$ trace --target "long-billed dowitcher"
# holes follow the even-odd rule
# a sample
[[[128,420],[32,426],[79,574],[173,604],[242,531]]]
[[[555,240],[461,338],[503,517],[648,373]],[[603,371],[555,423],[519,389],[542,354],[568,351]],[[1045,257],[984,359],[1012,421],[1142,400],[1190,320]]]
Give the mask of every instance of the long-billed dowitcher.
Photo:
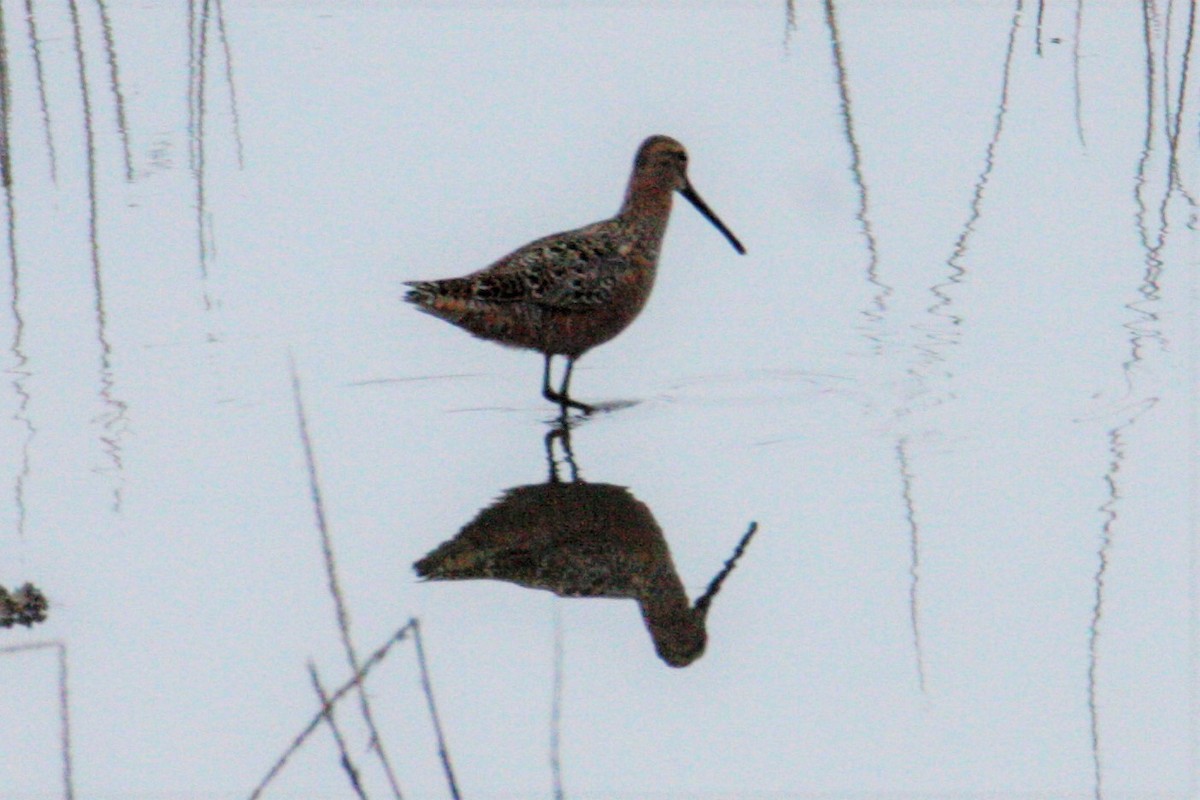
[[[454,324],[477,336],[505,345],[535,350],[545,355],[542,396],[564,408],[571,407],[590,413],[594,407],[571,398],[568,389],[574,363],[584,352],[617,336],[641,312],[651,291],[675,190],[679,192],[728,239],[737,252],[745,254],[744,247],[694,190],[687,176],[687,152],[677,140],[657,134],[644,140],[637,153],[623,204],[615,218],[535,240],[483,269],[459,278],[410,282],[406,299],[424,311]],[[550,385],[551,358],[563,354],[568,360],[560,388],[556,391]]]

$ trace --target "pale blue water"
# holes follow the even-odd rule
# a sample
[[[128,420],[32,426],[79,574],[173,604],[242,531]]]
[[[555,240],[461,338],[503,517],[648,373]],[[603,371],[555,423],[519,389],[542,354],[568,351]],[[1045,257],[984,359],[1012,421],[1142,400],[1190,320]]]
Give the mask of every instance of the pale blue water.
[[[0,631],[0,647],[61,643],[68,657],[70,780],[76,797],[247,797],[318,709],[306,664],[312,660],[330,692],[350,676],[327,583],[288,365],[296,363],[330,540],[360,660],[417,616],[445,738],[463,797],[571,796],[772,797],[1187,797],[1197,785],[1195,85],[1183,72],[1191,6],[1159,7],[1146,37],[1141,8],[1085,3],[1080,26],[1067,4],[836,4],[837,58],[823,4],[799,6],[785,46],[785,9],[747,5],[354,8],[328,3],[227,3],[192,34],[192,101],[186,8],[157,2],[108,6],[133,178],[129,181],[97,6],[79,6],[93,145],[97,247],[90,247],[87,137],[69,9],[36,8],[56,183],[23,7],[4,6],[10,76],[15,249],[0,327],[9,379],[0,385],[0,586],[34,581],[52,602],[44,625]],[[699,596],[753,519],[760,531],[711,606],[706,655],[681,671],[659,661],[633,601],[566,599],[497,582],[420,584],[410,566],[509,488],[547,480],[543,437],[555,411],[539,397],[541,357],[482,343],[399,302],[403,280],[465,274],[537,236],[607,217],[618,207],[635,146],[649,133],[672,134],[690,149],[692,181],[749,250],[742,258],[687,204],[677,204],[648,310],[625,334],[581,359],[571,388],[583,401],[637,401],[573,429],[574,458],[585,481],[623,485],[652,512],[690,596]],[[52,645],[0,657],[1,797],[63,796],[58,649]],[[448,797],[412,642],[398,644],[367,680],[374,717],[404,797]],[[265,796],[352,796],[330,732],[322,727],[288,762]],[[371,797],[391,796],[352,695],[338,703],[338,720]]]

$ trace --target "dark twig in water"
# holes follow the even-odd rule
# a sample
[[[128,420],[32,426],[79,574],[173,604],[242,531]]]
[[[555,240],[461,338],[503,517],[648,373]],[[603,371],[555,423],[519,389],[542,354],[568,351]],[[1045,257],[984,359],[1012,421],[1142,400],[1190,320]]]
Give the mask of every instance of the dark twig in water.
[[[99,396],[106,410],[96,419],[102,423],[103,429],[100,440],[114,471],[119,473],[123,470],[121,439],[126,418],[127,404],[115,397],[112,367],[112,348],[107,336],[107,317],[99,241],[98,194],[98,173],[92,104],[84,50],[82,30],[77,0],[68,0],[73,36],[82,106],[87,164],[88,226],[97,339],[100,349],[100,381]],[[121,503],[121,490],[119,484],[113,489],[113,511],[119,511]]]
[[[953,251],[948,263],[955,271],[955,275],[960,277],[964,272],[959,263],[966,253],[968,242],[982,213],[982,201],[995,164],[995,157],[999,142],[1002,135],[1009,104],[1009,95],[1011,75],[1016,36],[1019,29],[1023,6],[1023,0],[1017,0],[1009,31],[998,104],[991,136],[985,151],[984,166],[974,186],[968,217],[954,245]]]
[[[321,704],[323,718],[327,722],[340,754],[340,762],[356,795],[363,800],[367,800],[367,795],[361,783],[359,771],[354,765],[348,752],[345,740],[336,722],[333,705],[331,704],[318,675],[315,665],[310,661],[308,665],[311,680],[315,691]]]
[[[10,301],[9,308],[13,323],[13,334],[8,348],[14,361],[8,371],[13,377],[12,386],[17,398],[17,407],[11,417],[21,425],[24,431],[21,447],[20,467],[14,480],[13,489],[14,504],[17,512],[16,530],[18,537],[23,539],[26,527],[27,511],[25,500],[25,485],[30,473],[30,448],[37,431],[29,415],[30,395],[25,383],[31,374],[28,369],[28,359],[24,348],[25,322],[22,310],[21,268],[18,256],[17,243],[16,205],[13,186],[5,185],[4,189],[6,216],[6,231],[8,248]],[[7,134],[0,132],[0,137],[7,139]],[[4,36],[0,25],[0,39]]]
[[[336,618],[347,660],[353,673],[359,673],[359,661],[351,636],[348,610],[339,582],[332,544],[319,483],[315,458],[302,399],[300,382],[294,361],[290,361],[290,369],[299,436],[303,447],[308,475],[310,492],[319,533],[329,590],[335,605]],[[383,767],[394,795],[397,799],[402,796],[391,764],[375,723],[367,693],[361,687],[358,692],[361,714],[371,736],[371,744]]]
[[[1179,78],[1177,87],[1172,85],[1172,20],[1173,4],[1168,5],[1166,21],[1159,19],[1153,3],[1147,1],[1142,4],[1146,78],[1145,136],[1135,175],[1134,200],[1137,206],[1137,229],[1144,252],[1145,269],[1137,291],[1141,297],[1125,305],[1138,317],[1125,323],[1130,332],[1130,356],[1124,364],[1127,382],[1131,386],[1133,369],[1142,361],[1145,344],[1152,342],[1161,347],[1169,345],[1159,324],[1159,315],[1155,308],[1161,297],[1161,277],[1164,265],[1163,251],[1167,246],[1170,227],[1170,203],[1178,195],[1194,208],[1196,203],[1183,184],[1179,163],[1180,128],[1185,108],[1194,38],[1196,2],[1191,2],[1183,53],[1178,62]],[[1166,154],[1166,167],[1160,194],[1155,201],[1151,197],[1149,173],[1153,156],[1160,147],[1159,141]],[[1160,96],[1163,125],[1161,136],[1157,125]],[[1162,40],[1161,54],[1155,47],[1160,36]]]
[[[943,282],[930,287],[935,300],[927,310],[930,314],[945,317],[955,328],[962,323],[962,318],[950,311],[953,299],[949,291],[951,287],[962,282],[967,272],[961,263],[967,252],[969,241],[982,214],[982,205],[985,192],[995,165],[996,152],[1002,135],[1009,104],[1009,94],[1016,39],[1023,12],[1023,0],[1016,0],[1007,40],[999,100],[992,133],[985,151],[984,166],[976,181],[969,207],[969,214],[954,244],[952,253],[946,263],[951,270]],[[929,356],[937,358],[931,351]]]
[[[909,575],[910,579],[909,594],[910,619],[918,682],[918,686],[923,695],[926,691],[926,680],[920,624],[919,604],[920,574],[920,530],[917,519],[913,490],[913,475],[910,468],[908,456],[908,437],[902,437],[897,443],[896,450],[902,487],[902,496],[909,536],[910,554]]]
[[[62,755],[62,772],[66,800],[73,800],[74,795],[70,719],[70,706],[67,651],[65,643],[55,643],[58,659],[59,675],[60,748]]]
[[[1184,114],[1190,68],[1190,59],[1193,49],[1196,20],[1197,5],[1196,0],[1189,2],[1189,16],[1183,54],[1181,58],[1179,86],[1173,110],[1168,110],[1168,134],[1170,142],[1170,186],[1184,191],[1179,169],[1178,156],[1180,133]],[[1169,94],[1165,97],[1169,104]]]
[[[1146,111],[1143,144],[1136,171],[1134,190],[1134,199],[1138,209],[1137,219],[1140,238],[1143,246],[1149,253],[1152,249],[1148,224],[1149,209],[1144,193],[1147,182],[1147,173],[1154,146],[1155,131],[1156,65],[1154,42],[1154,29],[1157,23],[1152,0],[1143,0],[1143,43],[1145,54],[1146,84],[1145,89]]]
[[[1118,517],[1117,511],[1121,497],[1118,475],[1125,458],[1123,432],[1140,416],[1156,404],[1154,399],[1140,405],[1127,420],[1108,432],[1108,450],[1111,457],[1108,469],[1103,479],[1106,487],[1106,500],[1099,508],[1103,518],[1096,555],[1097,565],[1093,578],[1094,595],[1092,613],[1088,629],[1088,659],[1087,682],[1089,721],[1094,783],[1093,788],[1095,800],[1102,800],[1101,742],[1098,697],[1099,649],[1105,594],[1106,578]]]
[[[225,79],[229,98],[233,132],[239,169],[244,168],[244,154],[239,111],[235,86],[232,50],[229,41],[223,6],[223,0],[216,0],[218,35],[223,50],[225,70]]]
[[[0,3],[0,181],[5,197],[7,246],[10,269],[12,297],[11,307],[15,325],[13,350],[20,367],[24,366],[25,360],[19,345],[24,326],[18,303],[19,293],[19,264],[16,240],[16,207],[12,173],[12,164],[10,146],[12,105],[10,75],[8,69],[9,59],[6,42],[6,27],[3,7]]]
[[[330,696],[327,703],[310,721],[273,765],[263,779],[250,794],[250,800],[255,800],[260,797],[268,785],[282,770],[290,758],[307,740],[325,718],[327,709],[337,704],[348,693],[357,687],[361,692],[361,684],[372,669],[386,657],[394,645],[404,640],[415,627],[417,620],[411,619],[395,632],[384,644],[371,654],[354,676]]]
[[[123,91],[121,87],[115,40],[110,17],[105,0],[95,0],[100,19],[107,61],[109,68],[111,89],[113,94],[117,127],[122,146],[126,181],[133,181],[133,172],[131,152]]]
[[[1138,318],[1124,324],[1131,334],[1130,344],[1131,350],[1130,357],[1123,365],[1127,383],[1131,386],[1132,368],[1141,361],[1143,341],[1147,339],[1165,344],[1161,331],[1157,328],[1158,314],[1143,301],[1155,301],[1161,296],[1158,281],[1163,265],[1161,251],[1166,243],[1167,216],[1167,199],[1170,195],[1171,169],[1169,165],[1162,202],[1159,207],[1161,223],[1156,236],[1152,237],[1149,219],[1150,215],[1149,201],[1146,196],[1148,180],[1147,174],[1155,148],[1156,124],[1157,72],[1155,46],[1155,30],[1159,23],[1152,2],[1145,0],[1143,4],[1143,34],[1146,62],[1146,96],[1145,130],[1142,149],[1137,166],[1134,188],[1134,200],[1137,206],[1137,224],[1140,240],[1145,252],[1145,270],[1138,291],[1142,299],[1129,302],[1126,307],[1138,314]],[[1166,111],[1168,138],[1170,127],[1170,112]]]
[[[565,796],[562,778],[561,759],[561,734],[563,687],[564,647],[564,638],[560,603],[555,600],[554,611],[554,639],[553,660],[554,672],[551,703],[550,732],[550,752],[549,756],[553,785],[554,800],[564,800]]]
[[[18,285],[18,262],[16,242],[15,200],[12,174],[11,143],[12,113],[11,81],[8,67],[9,57],[7,50],[7,33],[3,5],[0,3],[0,183],[5,195],[7,245],[14,295],[12,307],[19,330],[23,326],[15,300],[16,285]]]
[[[198,64],[197,53],[198,48],[196,0],[187,0],[188,50],[188,88],[187,92],[188,110],[187,127],[189,147],[189,169],[194,171],[196,167],[195,143],[196,137],[197,118],[196,107]]]
[[[0,3],[0,182],[9,198],[11,198],[13,179],[12,175],[11,144],[11,78],[9,72],[9,58],[7,50],[7,36],[3,6]],[[10,248],[12,243],[10,237]]]
[[[1082,147],[1086,148],[1086,142],[1082,114],[1083,101],[1082,96],[1081,55],[1081,46],[1083,26],[1083,0],[1076,0],[1074,23],[1073,62],[1073,79],[1074,113],[1077,134]]]
[[[785,19],[784,38],[783,42],[785,53],[790,53],[790,47],[792,38],[797,28],[797,21],[795,4],[794,0],[785,0]]]
[[[60,749],[62,761],[62,774],[64,797],[68,800],[74,800],[70,715],[70,703],[68,675],[68,661],[66,644],[59,641],[53,641],[0,647],[0,654],[28,652],[50,649],[56,650],[59,676]]]
[[[1165,21],[1163,29],[1163,48],[1162,59],[1163,63],[1162,78],[1162,84],[1164,128],[1169,142],[1175,128],[1173,111],[1171,101],[1172,93],[1171,80],[1172,76],[1170,67],[1174,0],[1168,0]]]
[[[422,640],[419,621],[413,620],[413,629],[422,686],[437,739],[439,756],[446,776],[449,790],[454,800],[459,800],[460,796],[457,786],[442,726],[437,711]]]
[[[29,415],[31,396],[25,384],[31,373],[26,367],[28,360],[23,350],[22,342],[24,325],[19,313],[15,294],[12,307],[17,323],[10,349],[16,361],[9,371],[13,376],[12,385],[17,398],[17,407],[11,417],[24,429],[20,447],[20,466],[13,480],[13,498],[16,511],[16,522],[15,527],[18,537],[23,540],[25,534],[28,512],[25,496],[26,485],[31,473],[31,447],[37,431]],[[13,274],[13,285],[17,284],[15,268]]]
[[[87,168],[89,242],[90,246],[96,305],[102,345],[106,353],[111,351],[103,337],[105,325],[105,314],[103,300],[103,286],[100,277],[100,262],[98,236],[97,182],[96,149],[90,90],[77,0],[69,0],[68,5],[70,9],[83,114]]]
[[[13,333],[9,348],[14,361],[8,371],[13,377],[12,385],[17,398],[17,407],[11,418],[23,427],[24,434],[21,446],[20,466],[13,484],[14,505],[17,513],[16,532],[23,539],[26,527],[27,511],[25,500],[25,485],[30,473],[30,447],[36,432],[28,413],[31,398],[25,384],[30,375],[27,367],[28,359],[24,349],[25,322],[21,307],[21,271],[17,243],[17,212],[14,187],[11,180],[12,165],[10,143],[12,104],[10,76],[8,70],[7,34],[3,8],[0,8],[0,170],[3,174],[3,183],[6,217],[7,252],[9,264],[10,311],[13,322]],[[38,70],[39,90],[44,98],[44,88],[41,84],[40,55],[33,30],[32,9],[27,5],[27,19],[34,42],[35,63]]]
[[[208,229],[207,222],[208,217],[205,166],[206,81],[207,41],[211,0],[200,0],[201,4],[198,15],[195,6],[196,0],[189,0],[189,26],[191,46],[189,85],[190,89],[189,107],[190,161],[195,186],[197,246],[202,278],[208,278],[208,263],[210,254],[207,242]]]
[[[56,150],[52,133],[51,117],[46,92],[46,83],[41,51],[41,43],[39,38],[33,4],[33,0],[25,0],[26,21],[35,71],[35,76],[49,162],[50,171],[52,182],[57,183],[57,163]]]
[[[1043,26],[1045,7],[1045,0],[1038,0],[1038,7],[1036,21],[1036,26],[1035,47],[1036,55],[1040,57],[1043,56]]]

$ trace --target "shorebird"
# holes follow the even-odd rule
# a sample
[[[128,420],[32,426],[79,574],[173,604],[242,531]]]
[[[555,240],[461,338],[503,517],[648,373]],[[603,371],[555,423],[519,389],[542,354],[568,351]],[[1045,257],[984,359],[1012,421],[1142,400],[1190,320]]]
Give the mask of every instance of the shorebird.
[[[687,176],[687,152],[677,140],[659,134],[646,139],[638,149],[622,207],[614,218],[538,239],[480,270],[459,278],[409,282],[405,299],[423,311],[467,330],[475,336],[505,345],[539,351],[544,357],[542,396],[562,407],[591,413],[596,407],[570,398],[569,385],[575,361],[588,350],[617,336],[641,313],[651,291],[674,194],[676,190],[726,237],[737,252],[744,255],[746,249],[694,190]],[[551,387],[551,360],[557,354],[567,358],[563,380],[557,390]]]

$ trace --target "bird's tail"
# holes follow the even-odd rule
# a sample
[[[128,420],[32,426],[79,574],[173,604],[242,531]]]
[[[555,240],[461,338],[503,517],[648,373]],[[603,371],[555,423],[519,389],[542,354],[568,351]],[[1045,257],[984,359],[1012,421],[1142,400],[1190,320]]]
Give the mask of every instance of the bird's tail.
[[[410,287],[404,295],[404,300],[419,306],[427,306],[433,303],[440,293],[436,282],[428,281],[410,281],[405,283],[406,286]]]

